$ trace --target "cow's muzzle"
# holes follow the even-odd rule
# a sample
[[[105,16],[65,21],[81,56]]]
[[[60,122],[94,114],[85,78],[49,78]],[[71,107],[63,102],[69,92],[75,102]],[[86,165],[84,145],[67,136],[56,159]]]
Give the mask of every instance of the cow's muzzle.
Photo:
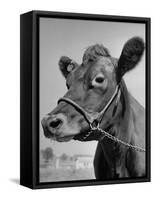
[[[63,121],[62,117],[58,116],[52,116],[48,115],[41,120],[43,121],[41,121],[45,136],[47,137],[58,136],[59,134],[59,130],[62,126],[63,125]]]

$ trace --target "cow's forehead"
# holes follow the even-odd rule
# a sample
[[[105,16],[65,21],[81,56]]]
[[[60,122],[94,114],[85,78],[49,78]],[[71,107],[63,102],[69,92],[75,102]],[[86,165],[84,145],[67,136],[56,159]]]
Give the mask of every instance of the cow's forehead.
[[[112,62],[112,58],[110,57],[100,57],[95,64],[96,69],[99,68],[104,70],[102,71],[108,72],[109,72],[109,73],[114,71],[115,69],[114,63]]]
[[[91,76],[100,72],[100,71],[105,73],[106,74],[110,74],[114,72],[117,65],[118,59],[112,57],[108,57],[100,56],[95,61],[84,64],[83,63],[77,67],[76,68],[69,78],[68,78],[67,82],[73,81],[85,78]]]
[[[75,72],[75,73],[78,78],[83,77],[85,73],[89,73],[89,72],[93,73],[99,71],[97,72],[102,71],[103,71],[107,73],[112,73],[115,69],[116,68],[118,59],[110,57],[106,57],[100,56],[102,57],[99,57],[93,62],[92,63],[90,62],[85,65],[80,65],[76,71]]]

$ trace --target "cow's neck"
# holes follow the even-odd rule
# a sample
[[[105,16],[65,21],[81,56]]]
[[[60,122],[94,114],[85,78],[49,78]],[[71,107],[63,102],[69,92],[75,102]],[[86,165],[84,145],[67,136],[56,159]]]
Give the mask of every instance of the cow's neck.
[[[119,139],[126,142],[130,142],[129,139],[130,139],[128,126],[129,124],[130,105],[129,102],[129,95],[126,87],[123,81],[121,89],[121,96],[119,100],[119,102],[117,106],[117,110],[114,117],[110,121],[110,127],[108,131],[111,135],[113,135]],[[125,155],[127,151],[127,147],[124,146],[118,143],[113,141],[110,139],[106,137],[101,141],[101,143],[102,149],[106,158],[106,160],[111,168],[114,177],[115,176],[116,178],[117,172],[119,175],[120,171],[124,171],[125,170],[120,169],[126,167],[121,164],[122,163],[126,163],[121,161],[125,159]]]

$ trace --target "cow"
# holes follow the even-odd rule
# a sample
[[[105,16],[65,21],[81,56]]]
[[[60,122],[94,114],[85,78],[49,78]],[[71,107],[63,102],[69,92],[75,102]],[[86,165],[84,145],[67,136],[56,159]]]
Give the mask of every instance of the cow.
[[[145,110],[135,98],[131,95],[127,89],[125,82],[123,78],[126,73],[135,68],[142,58],[145,47],[143,39],[137,36],[128,40],[124,45],[119,59],[112,57],[107,48],[102,45],[98,44],[93,45],[87,48],[84,53],[81,64],[79,64],[72,59],[66,56],[62,56],[59,61],[59,67],[62,74],[66,80],[67,91],[63,98],[59,99],[57,107],[45,116],[42,120],[42,126],[44,131],[44,135],[48,138],[53,139],[59,142],[64,142],[72,140],[77,140],[85,142],[95,140],[98,142],[94,158],[94,170],[96,179],[101,180],[105,180],[130,177],[143,177],[145,173]]]

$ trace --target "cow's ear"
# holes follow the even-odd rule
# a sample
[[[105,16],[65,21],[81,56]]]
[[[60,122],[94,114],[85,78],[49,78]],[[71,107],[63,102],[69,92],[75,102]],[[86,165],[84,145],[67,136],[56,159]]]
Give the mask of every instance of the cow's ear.
[[[67,78],[68,74],[76,67],[78,66],[77,63],[76,64],[73,60],[66,56],[62,56],[59,61],[59,64],[60,70],[65,78]]]
[[[143,54],[144,50],[144,43],[142,39],[143,38],[138,37],[134,37],[132,38],[126,42],[124,46],[120,57],[118,62],[117,71],[117,80],[120,81],[123,75],[127,72],[132,69],[137,65],[141,58]]]

